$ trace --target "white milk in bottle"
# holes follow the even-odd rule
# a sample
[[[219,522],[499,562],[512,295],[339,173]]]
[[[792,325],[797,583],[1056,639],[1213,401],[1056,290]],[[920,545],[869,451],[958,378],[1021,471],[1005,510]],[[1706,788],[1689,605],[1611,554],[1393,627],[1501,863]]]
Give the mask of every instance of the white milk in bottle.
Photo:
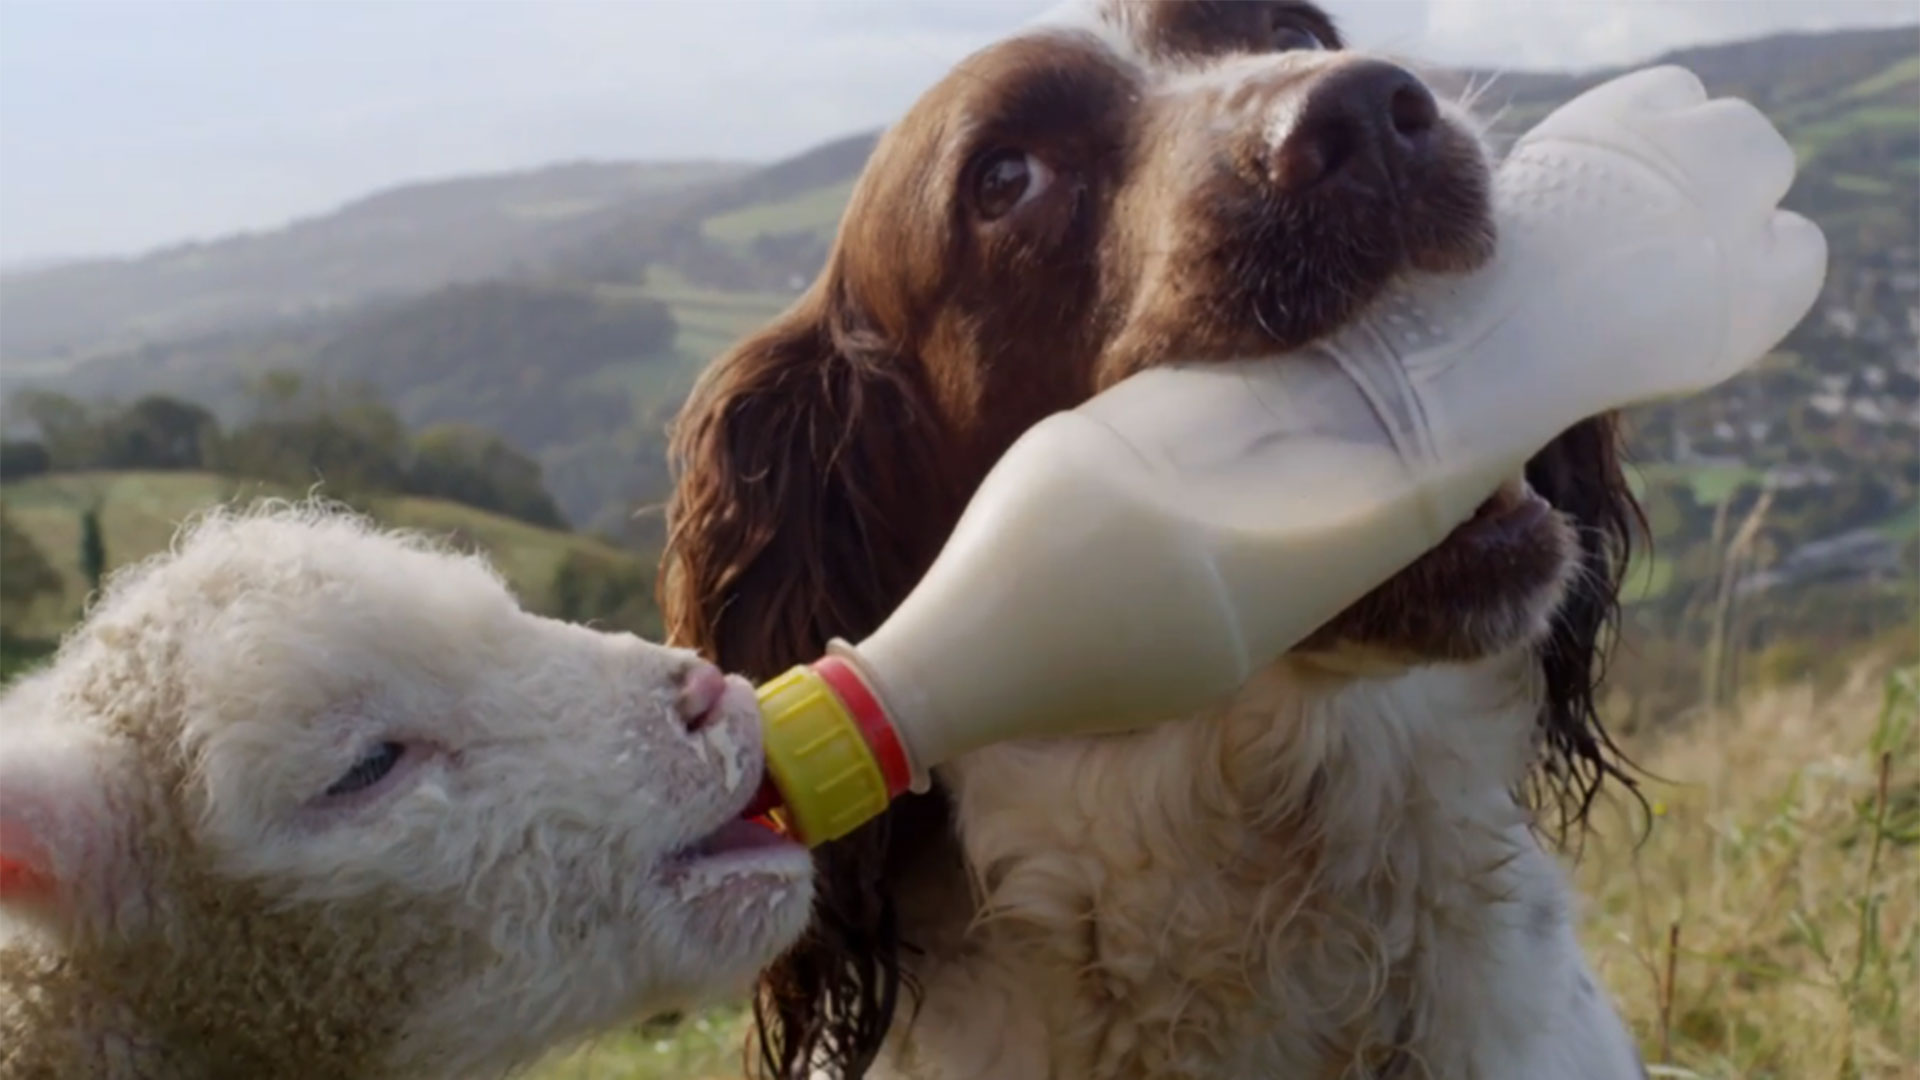
[[[1794,156],[1772,125],[1745,103],[1709,102],[1693,75],[1665,66],[1620,77],[1564,105],[1519,142],[1494,179],[1499,251],[1489,266],[1465,276],[1409,278],[1334,337],[1289,355],[1146,371],[1032,428],[1009,449],[982,484],[925,579],[877,631],[761,687],[769,781],[757,808],[775,801],[809,844],[845,834],[945,760],[1001,740],[1127,731],[1189,712],[1231,694],[1253,673],[1434,546],[1563,429],[1613,408],[1705,389],[1735,375],[1775,346],[1814,304],[1826,271],[1825,239],[1811,223],[1776,206],[1792,180]]]

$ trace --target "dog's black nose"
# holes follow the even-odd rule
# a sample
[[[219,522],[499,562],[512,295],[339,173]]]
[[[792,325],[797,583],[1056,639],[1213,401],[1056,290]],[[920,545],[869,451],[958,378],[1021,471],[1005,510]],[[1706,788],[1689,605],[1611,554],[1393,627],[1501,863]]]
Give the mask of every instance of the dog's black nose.
[[[1440,120],[1438,104],[1424,83],[1407,70],[1386,62],[1368,60],[1344,65],[1328,75],[1309,91],[1291,131],[1286,134],[1274,156],[1273,179],[1287,191],[1298,191],[1336,179],[1350,180],[1357,186],[1376,188],[1400,183],[1408,163],[1426,151],[1432,132]]]

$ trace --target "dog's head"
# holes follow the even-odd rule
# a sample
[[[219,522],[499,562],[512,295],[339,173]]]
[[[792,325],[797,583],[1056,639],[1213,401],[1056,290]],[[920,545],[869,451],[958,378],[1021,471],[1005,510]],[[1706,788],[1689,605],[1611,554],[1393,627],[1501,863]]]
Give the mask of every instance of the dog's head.
[[[1493,252],[1488,155],[1472,120],[1401,65],[1346,50],[1330,17],[1310,2],[1131,3],[1079,2],[966,60],[924,95],[880,143],[856,187],[826,270],[790,312],[710,368],[682,413],[672,448],[679,475],[661,597],[673,635],[761,678],[817,656],[830,636],[858,637],[874,629],[924,572],[975,485],[1009,444],[1036,421],[1148,366],[1286,352],[1344,325],[1405,271],[1469,271]],[[1618,467],[1612,424],[1596,420],[1565,434],[1444,544],[1338,617],[1302,648],[1330,665],[1397,666],[1475,658],[1530,643],[1539,651],[1548,692],[1541,723],[1553,769],[1578,807],[1614,767],[1591,705],[1635,511]],[[816,936],[776,973],[800,1005],[782,1005],[784,1070],[824,1041],[843,1064],[863,1059],[890,1006],[893,933],[885,894],[888,859],[914,845],[900,807],[883,823],[823,852],[826,892]]]

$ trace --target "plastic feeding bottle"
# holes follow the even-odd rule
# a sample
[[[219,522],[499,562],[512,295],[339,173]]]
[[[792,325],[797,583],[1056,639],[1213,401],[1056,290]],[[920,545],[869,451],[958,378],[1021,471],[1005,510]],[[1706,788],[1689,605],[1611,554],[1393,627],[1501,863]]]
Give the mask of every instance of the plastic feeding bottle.
[[[1337,336],[1288,355],[1147,371],[1029,429],[985,478],[926,577],[878,631],[761,687],[769,783],[755,809],[778,802],[786,825],[812,845],[846,834],[954,756],[1001,740],[1117,732],[1147,726],[1220,700],[1332,617],[1437,544],[1554,437],[1580,420],[1626,405],[1703,390],[1736,374],[1777,344],[1811,307],[1825,278],[1826,241],[1809,221],[1776,208],[1795,176],[1794,154],[1764,117],[1742,101],[1710,100],[1691,73],[1665,66],[1618,78],[1561,107],[1521,140],[1495,176],[1496,259],[1474,275],[1411,280]]]

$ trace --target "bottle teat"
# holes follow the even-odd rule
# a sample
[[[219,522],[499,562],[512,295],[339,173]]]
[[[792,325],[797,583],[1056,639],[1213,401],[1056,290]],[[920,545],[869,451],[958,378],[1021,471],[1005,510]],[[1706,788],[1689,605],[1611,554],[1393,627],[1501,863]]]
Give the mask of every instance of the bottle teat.
[[[907,752],[877,698],[851,666],[838,657],[827,656],[809,665],[798,666],[757,689],[762,716],[766,777],[743,817],[767,815],[811,847],[841,837],[877,815],[911,784],[911,768]]]

